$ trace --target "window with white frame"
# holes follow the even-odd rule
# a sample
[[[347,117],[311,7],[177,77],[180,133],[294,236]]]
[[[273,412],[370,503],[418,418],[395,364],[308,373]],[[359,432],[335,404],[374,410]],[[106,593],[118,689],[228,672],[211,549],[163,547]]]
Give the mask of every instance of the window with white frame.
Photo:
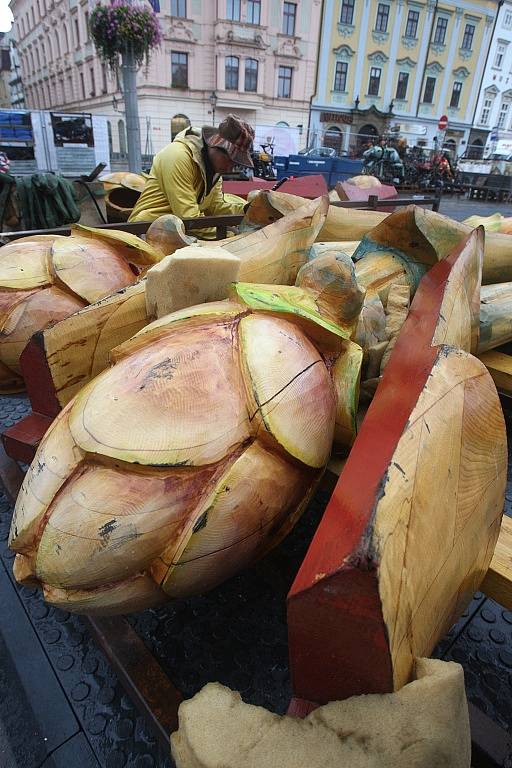
[[[409,10],[406,24],[405,33],[405,37],[410,38],[417,39],[417,34],[419,18],[419,12],[411,10]]]
[[[354,7],[354,0],[342,0],[341,6],[340,21],[341,24],[345,24],[352,25],[353,21]]]
[[[260,25],[261,15],[261,0],[248,0],[247,5],[247,23],[258,25]]]
[[[407,90],[409,77],[409,73],[403,72],[399,72],[398,77],[396,94],[395,98],[398,100],[402,100],[406,99]]]
[[[462,81],[455,81],[453,85],[450,103],[450,108],[459,108],[460,99],[462,88]]]
[[[490,113],[492,108],[493,103],[493,99],[488,98],[484,100],[484,104],[482,110],[480,121],[481,124],[485,125],[489,124]]]
[[[445,42],[447,27],[448,23],[448,19],[444,17],[438,17],[434,35],[434,44],[444,44]]]
[[[427,77],[426,79],[423,98],[423,103],[429,104],[433,103],[434,97],[434,93],[436,82],[436,78],[432,77]]]
[[[375,26],[375,31],[385,33],[387,32],[389,17],[390,6],[388,4],[380,3],[378,5]]]
[[[334,91],[339,92],[345,92],[346,90],[347,77],[348,67],[348,63],[339,61],[336,64],[334,83]]]
[[[493,66],[498,69],[502,67],[503,61],[507,47],[505,43],[498,43],[497,45],[494,62]]]
[[[239,58],[237,57],[230,56],[225,58],[225,89],[238,91],[239,79]]]
[[[370,72],[368,90],[368,95],[374,96],[378,96],[380,87],[381,69],[377,67],[371,67]]]
[[[501,105],[497,125],[497,129],[504,129],[509,113],[510,102],[504,100]]]
[[[472,24],[466,24],[461,47],[464,50],[472,50],[473,41],[475,29],[475,26]]]
[[[186,18],[186,0],[171,0],[171,16],[177,17]]]
[[[278,94],[277,94],[279,98],[291,98],[292,84],[292,68],[285,66],[279,66],[278,73]]]
[[[504,17],[503,28],[507,30],[511,30],[512,28],[512,11],[508,10],[507,10]]]
[[[241,4],[240,0],[227,0],[226,11],[227,11],[226,16],[227,20],[240,21],[240,10]]]
[[[250,58],[246,59],[245,66],[245,73],[244,90],[247,92],[257,92],[258,68],[258,60]]]

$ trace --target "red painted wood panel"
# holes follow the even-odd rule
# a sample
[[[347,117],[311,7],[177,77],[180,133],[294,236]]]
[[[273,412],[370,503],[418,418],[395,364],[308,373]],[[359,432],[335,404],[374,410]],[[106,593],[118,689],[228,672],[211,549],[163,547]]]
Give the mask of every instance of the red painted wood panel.
[[[52,418],[35,413],[31,413],[13,426],[9,428],[2,433],[2,439],[7,455],[14,459],[29,464],[33,459],[40,441],[52,422]]]
[[[20,365],[33,411],[53,418],[60,412],[61,406],[58,400],[47,361],[44,346],[44,333],[40,331],[33,335],[20,356]]]
[[[445,260],[438,263],[423,277],[387,368],[318,528],[288,596],[288,633],[293,692],[296,697],[323,703],[361,693],[384,692],[393,690],[392,672],[386,629],[383,619],[378,588],[378,554],[371,551],[368,534],[372,514],[396,446],[428,377],[438,352],[431,344],[443,298],[445,282],[462,248],[463,244]]]

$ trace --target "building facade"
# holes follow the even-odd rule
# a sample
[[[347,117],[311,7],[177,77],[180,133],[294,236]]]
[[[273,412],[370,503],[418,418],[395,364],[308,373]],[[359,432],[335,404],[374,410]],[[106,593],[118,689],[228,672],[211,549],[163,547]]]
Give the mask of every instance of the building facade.
[[[483,78],[477,106],[471,140],[474,157],[489,156],[495,154],[505,156],[512,155],[512,2],[505,0],[500,8]]]
[[[310,98],[314,90],[322,0],[216,0],[161,0],[159,16],[163,32],[163,45],[154,52],[147,71],[140,70],[138,77],[138,97],[143,153],[152,154],[160,149],[184,126],[216,123],[233,110],[257,128],[257,139],[278,133],[280,126],[286,127],[285,135],[296,145],[302,144],[308,120]],[[110,76],[96,55],[88,30],[88,20],[92,5],[88,0],[10,0],[27,108],[107,114],[112,153],[126,153],[125,123],[119,80]],[[281,148],[295,152],[298,145]]]
[[[11,76],[11,61],[10,52],[9,33],[0,33],[0,108],[6,108],[11,106],[11,94],[9,84]]]
[[[369,139],[390,131],[407,139],[409,144],[435,145],[438,140],[450,146],[460,155],[467,150],[499,5],[496,0],[382,0],[325,0],[316,92],[313,98],[310,123],[311,142],[332,144],[344,149],[360,146]],[[438,121],[443,115],[448,117],[448,129],[439,136]]]

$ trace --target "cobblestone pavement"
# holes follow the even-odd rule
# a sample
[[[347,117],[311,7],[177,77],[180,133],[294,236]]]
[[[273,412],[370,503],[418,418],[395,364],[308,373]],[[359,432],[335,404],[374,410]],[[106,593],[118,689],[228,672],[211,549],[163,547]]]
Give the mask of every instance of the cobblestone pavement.
[[[494,201],[486,202],[487,201],[469,200],[465,196],[447,195],[442,198],[439,212],[456,220],[461,221],[470,216],[476,215],[481,216],[488,216],[496,213],[500,213],[506,217],[512,217],[512,203],[502,203]]]

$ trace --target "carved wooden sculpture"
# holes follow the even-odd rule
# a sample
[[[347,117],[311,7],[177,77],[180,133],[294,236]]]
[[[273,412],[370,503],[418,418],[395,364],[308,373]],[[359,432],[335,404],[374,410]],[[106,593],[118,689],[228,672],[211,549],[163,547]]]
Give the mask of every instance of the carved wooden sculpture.
[[[428,655],[469,601],[487,570],[499,531],[506,479],[507,457],[505,425],[495,387],[483,364],[466,351],[476,346],[478,334],[478,294],[481,263],[481,232],[474,232],[468,241],[424,275],[383,377],[316,534],[288,597],[288,625],[294,694],[317,704],[361,693],[386,692],[400,687],[411,678],[414,657]]]
[[[353,287],[341,289],[352,309],[339,306],[337,284],[321,273],[315,282],[313,265],[308,265],[301,287],[236,284],[231,300],[182,309],[153,323],[112,352],[115,364],[85,386],[54,421],[40,446],[20,492],[11,529],[10,545],[18,552],[14,572],[19,581],[41,584],[48,602],[79,612],[123,612],[158,604],[170,598],[203,591],[225,579],[279,542],[298,518],[329,458],[333,436],[346,450],[354,438],[361,351],[352,341],[361,295],[349,270],[340,269],[341,279]],[[327,302],[329,292],[335,296],[334,308]]]
[[[182,248],[197,242],[197,238],[186,234],[183,221],[173,214],[167,214],[160,217],[151,223],[146,233],[146,240],[152,247],[161,252],[163,256],[174,253],[177,249]]]
[[[297,198],[302,204],[294,209],[287,211],[287,215],[257,231],[217,242],[221,247],[240,258],[240,279],[244,281],[290,285],[294,283],[298,271],[308,260],[310,247],[318,237],[324,224],[329,207],[328,198],[324,196],[310,201]]]
[[[192,286],[187,277],[187,261],[180,258],[179,262],[183,269],[176,277],[175,272],[163,275],[159,264],[151,273],[149,293],[145,296],[146,282],[125,292],[118,292],[98,304],[77,313],[61,324],[33,337],[21,359],[21,370],[30,371],[36,366],[39,372],[38,382],[30,389],[52,394],[42,403],[37,391],[29,391],[32,400],[40,403],[42,412],[55,415],[84,384],[107,365],[110,350],[157,317],[173,308],[172,300],[190,295],[191,287],[204,289],[192,303],[207,300],[212,287],[202,267]],[[214,264],[216,250],[230,262],[230,280],[252,278],[262,282],[295,280],[298,270],[307,262],[310,248],[325,217],[326,200],[321,198],[314,201],[307,201],[300,211],[295,211],[269,227],[245,236],[243,249],[237,238],[195,246],[199,259],[205,258]],[[187,242],[176,217],[165,216],[153,223],[148,231],[148,242],[143,244],[157,262],[165,251],[186,246]],[[159,297],[167,295],[166,311],[154,312]],[[165,273],[168,260],[164,259],[161,266]],[[136,242],[140,239],[120,232]]]
[[[480,334],[478,352],[480,354],[506,343],[512,341],[512,282],[483,286],[481,292],[480,327]]]
[[[162,255],[139,238],[123,233],[103,233],[83,227],[74,230],[72,237],[44,236],[19,240],[0,248],[0,392],[18,391],[24,387],[19,364],[20,355],[33,333],[68,316],[104,296],[135,281],[138,269],[131,269],[131,264],[141,269],[157,262]]]
[[[351,241],[360,239],[378,224],[386,218],[387,214],[378,212],[347,209],[330,205],[327,212],[325,221],[316,238],[321,242],[336,241]],[[261,191],[251,199],[251,203],[240,228],[250,231],[254,229],[258,229],[278,220],[288,213],[301,207],[308,202],[303,198],[281,192]]]
[[[376,234],[377,242],[384,245],[390,242],[395,242],[401,214],[408,209],[402,209],[391,214],[369,211],[360,211],[340,208],[330,205],[327,213],[326,220],[318,236],[319,241],[339,241],[361,239],[371,231]],[[471,227],[429,210],[417,207],[413,207],[416,212],[417,226],[433,247],[442,254],[441,259],[455,248],[462,238],[470,235]],[[512,241],[509,235],[498,232],[488,232],[486,237],[482,280],[483,284],[512,281]],[[249,229],[264,226],[270,221],[275,221],[293,208],[299,207],[303,199],[277,192],[267,192],[263,191],[254,197],[246,214],[244,224]],[[387,219],[392,217],[391,221],[386,223]]]

